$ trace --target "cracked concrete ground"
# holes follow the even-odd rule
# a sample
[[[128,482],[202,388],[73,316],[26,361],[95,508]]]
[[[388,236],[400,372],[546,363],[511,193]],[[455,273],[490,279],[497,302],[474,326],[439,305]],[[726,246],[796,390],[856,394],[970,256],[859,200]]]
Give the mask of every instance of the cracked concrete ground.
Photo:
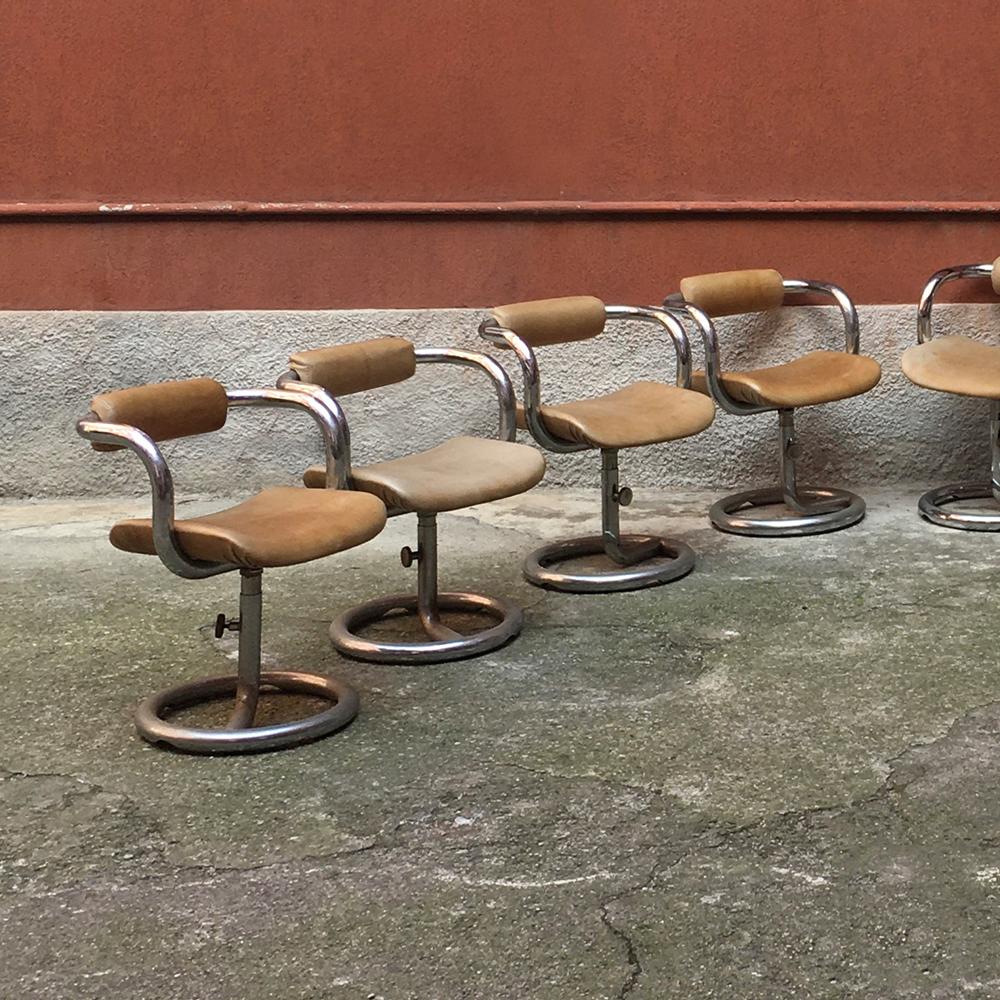
[[[394,553],[414,536],[412,519],[396,519],[376,542],[317,564],[265,574],[265,657],[342,676],[360,689],[363,714],[340,735],[291,751],[240,758],[191,758],[146,746],[133,733],[129,714],[140,696],[178,680],[232,668],[232,644],[209,637],[215,612],[236,610],[236,582],[231,576],[190,583],[170,576],[155,560],[116,553],[105,541],[109,523],[144,506],[136,500],[0,506],[5,691],[0,707],[0,995],[4,998],[146,998],[150,1000],[319,1000],[506,998],[1000,998],[1000,683],[995,644],[998,536],[935,529],[916,518],[914,492],[868,493],[870,516],[857,528],[806,540],[753,540],[720,535],[706,525],[707,494],[641,494],[628,523],[685,537],[699,552],[698,569],[683,581],[631,595],[573,596],[537,591],[518,579],[518,556],[542,540],[591,529],[597,495],[546,492],[442,518],[442,583],[507,596],[526,607],[526,629],[516,643],[478,660],[423,667],[373,666],[341,660],[325,640],[332,614],[368,597],[414,585]]]

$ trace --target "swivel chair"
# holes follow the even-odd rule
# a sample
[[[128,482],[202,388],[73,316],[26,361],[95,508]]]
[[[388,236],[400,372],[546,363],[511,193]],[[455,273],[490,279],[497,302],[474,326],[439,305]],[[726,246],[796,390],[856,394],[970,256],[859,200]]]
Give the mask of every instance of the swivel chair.
[[[489,343],[514,351],[520,363],[524,384],[524,403],[518,410],[518,422],[542,448],[559,454],[598,449],[601,454],[602,533],[549,544],[528,555],[522,569],[527,580],[538,586],[574,593],[625,591],[676,580],[694,568],[695,552],[684,542],[662,536],[623,534],[620,527],[620,507],[630,505],[633,491],[619,481],[618,450],[667,442],[699,433],[712,423],[715,409],[710,400],[689,388],[691,372],[690,348],[681,322],[660,308],[605,305],[599,298],[581,296],[524,302],[496,307],[478,330]],[[625,320],[654,325],[670,337],[676,358],[676,386],[644,380],[598,397],[551,405],[542,405],[536,348],[590,339],[603,333],[608,320]],[[597,556],[611,567],[567,569],[563,563]]]
[[[290,357],[290,371],[280,378],[279,385],[291,391],[318,385],[327,392],[326,399],[347,434],[347,423],[336,397],[365,391],[405,381],[414,375],[418,365],[443,363],[471,367],[487,375],[494,385],[500,408],[498,439],[458,436],[428,450],[365,466],[353,466],[346,448],[332,473],[328,465],[310,467],[303,476],[307,487],[326,487],[333,476],[347,488],[372,494],[385,502],[391,516],[412,513],[417,515],[417,548],[403,547],[400,556],[403,567],[418,563],[417,594],[396,594],[372,600],[342,614],[331,624],[330,635],[334,647],[348,657],[380,663],[438,663],[482,654],[503,645],[519,633],[524,623],[521,609],[499,599],[466,592],[438,593],[437,514],[520,494],[537,484],[544,474],[544,459],[536,449],[515,443],[514,392],[504,368],[486,356],[452,348],[416,348],[404,338],[389,337],[299,352]],[[362,630],[397,613],[416,615],[427,639],[413,642],[364,637]],[[441,620],[442,612],[464,613],[493,619],[492,626],[470,634],[462,633]]]
[[[293,407],[308,411],[323,432],[328,466],[332,471],[345,446],[342,430],[318,395],[277,389],[228,390],[209,378],[134,387],[94,397],[89,413],[77,423],[77,431],[99,451],[132,450],[144,464],[152,490],[152,518],[120,521],[111,528],[110,542],[126,552],[158,556],[171,573],[193,580],[239,570],[241,579],[240,618],[217,617],[215,632],[217,639],[228,629],[239,633],[238,673],[182,684],[146,698],[136,710],[136,727],[144,739],[194,753],[226,753],[277,749],[316,739],[348,724],[358,712],[357,693],[347,685],[330,677],[293,670],[261,670],[262,572],[266,568],[303,563],[356,546],[378,534],[385,522],[385,508],[376,497],[333,489],[318,491],[295,487],[270,487],[231,508],[188,519],[175,519],[173,478],[157,442],[218,430],[225,424],[229,407],[260,406]],[[262,687],[314,697],[330,702],[326,710],[296,721],[253,727]],[[225,729],[197,728],[168,721],[168,712],[215,699],[235,694],[235,706]]]
[[[859,327],[856,309],[846,292],[838,286],[819,281],[783,278],[776,270],[763,269],[705,274],[682,279],[679,292],[667,297],[664,305],[677,315],[690,317],[702,333],[705,350],[705,371],[693,373],[692,386],[708,394],[727,412],[741,417],[776,410],[779,422],[780,486],[776,489],[742,491],[717,501],[710,509],[710,520],[717,529],[735,534],[769,537],[808,535],[842,529],[863,519],[866,504],[860,497],[845,490],[799,486],[795,467],[801,451],[795,435],[794,412],[797,408],[845,399],[867,392],[879,382],[882,370],[874,359],[859,355]],[[748,371],[723,370],[714,318],[777,308],[803,294],[833,299],[842,313],[845,331],[845,351],[815,350],[786,363]],[[784,505],[778,516],[753,516],[751,510]]]
[[[925,493],[918,502],[918,510],[925,519],[941,526],[976,531],[1000,531],[1000,347],[958,335],[933,337],[931,314],[936,293],[945,283],[958,279],[990,278],[994,292],[1000,295],[1000,259],[993,263],[959,265],[942,269],[931,276],[922,293],[918,309],[917,344],[903,352],[901,364],[904,374],[916,385],[933,390],[990,401],[991,480],[987,483],[963,483],[944,486]],[[988,500],[987,510],[950,509],[946,506],[956,502]]]

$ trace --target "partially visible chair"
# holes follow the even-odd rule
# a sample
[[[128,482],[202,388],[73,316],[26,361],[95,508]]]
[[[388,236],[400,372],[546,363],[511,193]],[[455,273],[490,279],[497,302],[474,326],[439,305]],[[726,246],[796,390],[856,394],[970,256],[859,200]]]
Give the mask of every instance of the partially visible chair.
[[[158,557],[171,572],[187,579],[198,579],[238,570],[241,578],[240,617],[233,621],[220,614],[214,632],[219,639],[226,630],[239,631],[238,673],[185,683],[145,699],[136,710],[137,731],[151,743],[165,743],[187,752],[222,753],[276,749],[315,739],[347,725],[358,712],[358,697],[351,687],[330,677],[291,670],[261,670],[262,570],[308,562],[358,545],[379,534],[385,523],[385,506],[375,497],[333,489],[319,491],[296,487],[270,487],[236,506],[198,517],[176,520],[172,476],[157,442],[218,430],[225,424],[229,407],[254,406],[294,407],[309,412],[323,432],[328,466],[331,472],[346,446],[342,430],[318,395],[277,389],[226,390],[220,383],[208,378],[140,386],[95,396],[89,413],[77,423],[77,431],[99,451],[130,449],[143,461],[152,488],[152,517],[119,522],[112,527],[109,540],[117,549]],[[295,721],[253,727],[262,687],[324,699],[331,704],[323,712]],[[235,706],[225,729],[196,728],[174,723],[165,718],[171,711],[234,694]]]
[[[693,373],[692,386],[710,395],[726,412],[740,416],[776,411],[779,419],[780,486],[776,489],[743,491],[721,499],[710,508],[710,519],[717,529],[736,534],[767,537],[808,535],[845,528],[861,520],[866,510],[863,499],[845,490],[799,486],[795,466],[801,450],[794,431],[794,409],[845,399],[867,392],[880,381],[881,367],[874,359],[859,354],[859,327],[856,309],[846,292],[836,285],[813,280],[785,279],[776,270],[764,269],[705,274],[682,279],[679,292],[669,296],[663,304],[679,316],[689,316],[701,331],[705,347],[705,371]],[[816,350],[787,363],[746,371],[724,370],[713,318],[775,309],[803,294],[833,299],[843,315],[846,342],[844,351]],[[751,510],[779,505],[786,507],[778,516],[752,516]]]
[[[404,338],[389,337],[298,352],[289,358],[290,370],[278,383],[291,392],[321,386],[346,432],[347,424],[336,398],[405,381],[414,375],[418,365],[444,363],[476,368],[490,378],[497,395],[500,410],[498,439],[456,436],[433,448],[368,466],[353,466],[346,449],[332,473],[329,465],[310,467],[303,476],[307,487],[325,487],[331,480],[384,501],[391,516],[412,513],[417,515],[417,549],[403,547],[400,558],[404,567],[418,563],[417,594],[396,594],[369,601],[339,616],[331,626],[330,635],[335,648],[346,656],[374,662],[395,663],[439,662],[479,655],[501,646],[522,631],[523,611],[505,601],[473,593],[438,591],[437,514],[517,495],[530,489],[544,477],[545,461],[536,449],[512,442],[515,434],[514,397],[510,380],[501,366],[484,355],[451,348],[416,348]],[[361,631],[399,611],[418,616],[426,641],[391,641],[365,637]],[[442,611],[492,617],[494,625],[467,635],[442,621]]]
[[[1000,531],[1000,346],[988,344],[960,335],[933,337],[932,310],[936,293],[945,283],[958,279],[990,278],[994,292],[1000,294],[1000,259],[992,263],[968,264],[945,268],[932,275],[923,289],[918,309],[917,335],[918,343],[902,353],[901,369],[913,384],[932,390],[990,401],[991,478],[989,482],[952,484],[928,491],[918,501],[918,510],[925,519],[942,526],[975,531]],[[950,509],[945,506],[956,502],[990,500],[986,510]]]
[[[574,593],[626,591],[681,578],[695,566],[695,552],[684,542],[662,536],[622,534],[620,526],[620,507],[631,504],[632,490],[619,482],[618,450],[668,442],[697,434],[713,423],[715,407],[704,395],[690,390],[690,351],[683,325],[664,309],[609,305],[594,297],[576,296],[496,306],[478,330],[487,342],[515,351],[524,379],[524,401],[518,412],[518,420],[540,446],[557,454],[598,449],[601,454],[602,534],[551,543],[528,555],[523,568],[526,580],[540,586]],[[625,320],[652,325],[671,342],[671,354],[676,354],[676,385],[642,380],[602,396],[551,405],[542,405],[536,348],[594,338],[603,333],[608,320]],[[596,556],[607,558],[610,569],[566,568],[567,561]]]

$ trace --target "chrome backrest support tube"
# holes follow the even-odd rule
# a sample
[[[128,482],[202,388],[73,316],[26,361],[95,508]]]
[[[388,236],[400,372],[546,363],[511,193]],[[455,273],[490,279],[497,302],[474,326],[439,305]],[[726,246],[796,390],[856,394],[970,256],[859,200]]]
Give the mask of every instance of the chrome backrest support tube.
[[[641,307],[625,305],[609,305],[604,308],[607,319],[629,319],[657,323],[664,327],[672,340],[676,356],[676,369],[675,380],[678,387],[690,389],[692,365],[690,344],[683,325],[677,317],[667,310],[659,307]]]
[[[847,353],[858,354],[860,346],[859,317],[853,302],[847,293],[837,285],[808,279],[784,279],[782,283],[787,295],[792,294],[813,293],[832,298],[840,308],[845,323],[845,349]]]
[[[327,489],[347,489],[350,475],[350,442],[347,421],[339,404],[334,397],[320,386],[299,382],[293,383],[283,377],[278,388],[228,390],[227,395],[231,407],[251,406],[302,409],[307,411],[318,425],[323,437],[325,456]]]
[[[192,579],[205,578],[237,569],[234,565],[210,563],[189,559],[181,549],[174,531],[175,513],[174,490],[171,473],[159,448],[147,434],[132,425],[101,422],[92,412],[77,422],[77,431],[80,436],[92,442],[123,447],[135,453],[143,463],[149,478],[152,497],[152,523],[154,547],[162,563],[172,572],[181,577]]]
[[[540,414],[540,379],[536,357],[530,345],[512,331],[499,325],[492,319],[486,319],[479,325],[479,334],[486,341],[502,348],[513,350],[518,358],[522,370],[524,389],[523,400],[525,424],[532,437],[542,448],[555,453],[571,453],[590,449],[587,445],[565,441],[552,436],[546,428]]]
[[[932,337],[931,315],[934,297],[941,286],[949,281],[964,278],[990,278],[993,273],[993,263],[959,265],[943,269],[934,273],[925,285],[921,295],[918,308],[917,329],[918,344],[929,341]]]
[[[721,381],[721,362],[717,332],[711,318],[699,307],[683,299],[679,292],[664,300],[664,308],[673,315],[692,320],[701,333],[705,352],[705,370],[706,380],[710,395],[720,407],[731,414],[746,415],[772,411],[774,407],[757,406],[741,402],[729,395]]]
[[[498,439],[506,441],[514,441],[516,434],[516,399],[512,383],[505,369],[492,358],[485,355],[456,348],[415,348],[414,353],[417,364],[453,364],[480,369],[491,378],[496,392],[499,410]]]

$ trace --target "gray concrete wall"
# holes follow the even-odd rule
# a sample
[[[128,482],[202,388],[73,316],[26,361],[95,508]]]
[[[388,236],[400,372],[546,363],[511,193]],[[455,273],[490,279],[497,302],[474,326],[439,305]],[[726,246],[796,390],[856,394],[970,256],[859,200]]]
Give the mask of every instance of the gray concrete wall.
[[[11,312],[0,314],[0,406],[5,432],[0,442],[0,494],[12,497],[122,494],[145,490],[143,471],[131,456],[95,454],[74,433],[73,424],[96,392],[151,381],[211,374],[231,387],[272,384],[290,350],[389,334],[404,335],[419,345],[456,345],[479,350],[477,310],[252,312],[182,313]],[[861,309],[862,350],[884,364],[883,383],[864,397],[803,411],[799,417],[806,479],[829,485],[923,483],[930,485],[988,475],[987,403],[918,390],[899,373],[899,354],[915,340],[914,306],[874,306]],[[492,433],[496,411],[488,384],[472,371],[426,366],[408,383],[346,400],[357,464],[382,459],[434,444],[452,432]],[[320,456],[319,439],[308,417],[285,412],[240,410],[218,436],[164,444],[181,493],[189,495],[233,494],[234,488],[287,481]],[[623,454],[622,471],[632,486],[702,486],[765,485],[776,480],[776,419],[770,414],[740,419],[720,412],[712,428],[697,438]],[[597,341],[542,349],[543,394],[548,402],[596,394],[638,378],[673,378],[670,345],[649,326],[614,324]],[[839,347],[843,341],[838,315],[830,309],[786,309],[764,317],[738,317],[720,322],[725,363],[740,366],[788,358],[816,346]],[[943,305],[936,312],[939,333],[964,333],[1000,343],[1000,306]],[[588,454],[549,456],[549,486],[580,486],[597,483],[597,457]]]

